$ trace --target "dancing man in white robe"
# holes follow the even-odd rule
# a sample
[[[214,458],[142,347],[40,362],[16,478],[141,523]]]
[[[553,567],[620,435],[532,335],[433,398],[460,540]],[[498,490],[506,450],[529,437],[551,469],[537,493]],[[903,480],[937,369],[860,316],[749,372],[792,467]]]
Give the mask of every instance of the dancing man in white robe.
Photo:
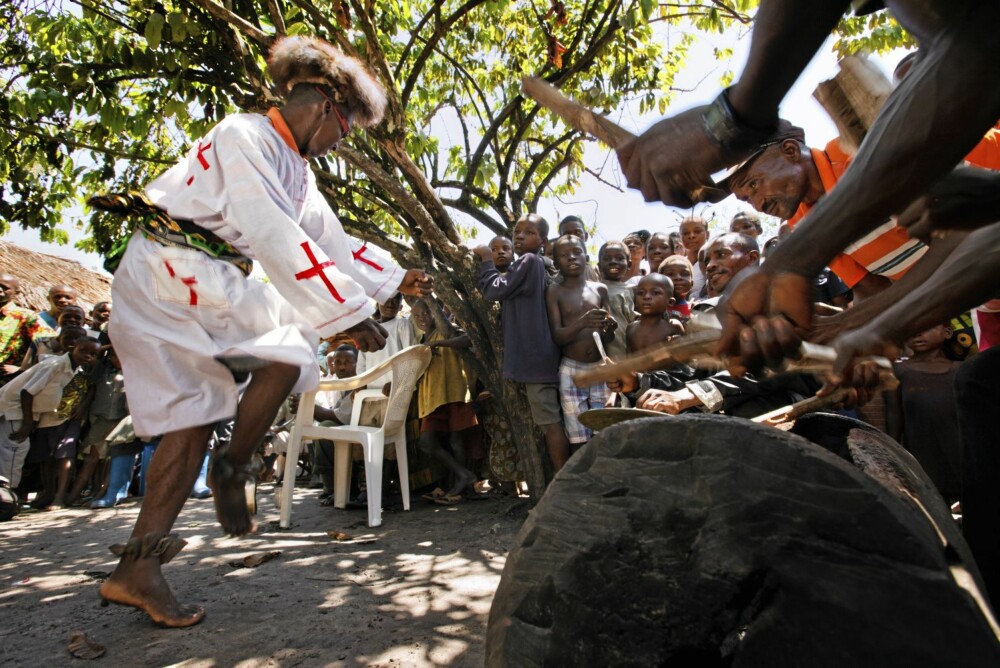
[[[185,543],[169,533],[192,487],[216,422],[237,416],[230,447],[215,458],[211,479],[219,522],[228,534],[241,535],[254,529],[243,489],[252,476],[248,466],[251,454],[289,392],[315,388],[320,377],[315,352],[318,340],[344,331],[365,351],[384,346],[384,331],[370,319],[370,297],[381,303],[398,291],[417,296],[429,293],[432,279],[420,270],[404,270],[366,246],[351,242],[317,187],[307,159],[328,154],[355,124],[370,128],[382,118],[385,91],[361,62],[318,39],[296,37],[280,40],[272,50],[268,69],[286,103],[265,115],[239,114],[226,118],[194,145],[186,158],[153,181],[146,189],[146,198],[188,234],[175,233],[147,223],[130,240],[113,282],[114,315],[109,330],[122,364],[135,430],[142,437],[164,434],[149,470],[146,498],[128,544],[112,548],[122,559],[99,593],[105,600],[141,608],[159,625],[179,627],[198,623],[205,616],[202,607],[178,604],[160,570]],[[249,259],[258,261],[270,279],[270,285],[246,276]],[[249,370],[251,378],[239,398],[240,382]]]

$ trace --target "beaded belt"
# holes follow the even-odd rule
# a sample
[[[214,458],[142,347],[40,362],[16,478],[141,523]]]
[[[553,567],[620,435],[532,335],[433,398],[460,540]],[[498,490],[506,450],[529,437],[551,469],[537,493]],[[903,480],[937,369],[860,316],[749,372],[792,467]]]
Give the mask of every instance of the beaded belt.
[[[136,218],[138,228],[146,238],[162,244],[190,248],[203,252],[216,259],[228,262],[236,267],[247,277],[251,274],[253,263],[251,259],[243,255],[230,244],[208,230],[186,220],[176,220],[150,202],[143,193],[132,192],[125,194],[110,194],[91,197],[87,202],[94,208],[125,217]],[[107,254],[104,267],[111,274],[117,269],[128,243],[126,238]]]

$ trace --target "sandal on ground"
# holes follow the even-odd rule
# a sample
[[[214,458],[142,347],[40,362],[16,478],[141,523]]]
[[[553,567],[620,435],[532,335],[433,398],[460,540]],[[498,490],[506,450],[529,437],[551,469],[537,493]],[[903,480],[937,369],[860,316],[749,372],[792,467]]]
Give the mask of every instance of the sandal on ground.
[[[432,492],[421,495],[421,498],[433,502],[445,496],[444,490],[439,487],[433,490]]]
[[[212,491],[217,517],[225,533],[231,536],[239,536],[253,532],[255,525],[250,515],[256,514],[256,474],[252,465],[235,466],[224,453],[219,453],[216,457],[209,475],[209,485]]]
[[[319,505],[323,507],[328,507],[333,506],[335,502],[335,498],[333,494],[331,494],[320,497],[319,501]]]
[[[454,495],[448,495],[446,494],[434,500],[434,504],[435,503],[439,505],[449,506],[456,505],[460,503],[464,500],[464,496],[460,494]]]

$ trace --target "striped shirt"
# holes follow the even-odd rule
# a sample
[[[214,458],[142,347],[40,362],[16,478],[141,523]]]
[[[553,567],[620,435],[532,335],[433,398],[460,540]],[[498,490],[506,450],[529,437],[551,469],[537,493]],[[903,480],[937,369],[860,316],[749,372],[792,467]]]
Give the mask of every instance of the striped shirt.
[[[842,253],[832,260],[829,266],[845,284],[852,288],[869,274],[877,274],[894,281],[902,277],[927,251],[927,247],[920,241],[910,238],[906,230],[890,220],[847,247]],[[826,192],[831,190],[847,169],[851,158],[839,147],[839,138],[827,143],[825,150],[811,149],[812,158]],[[793,227],[816,205],[803,202],[795,214],[788,222]]]

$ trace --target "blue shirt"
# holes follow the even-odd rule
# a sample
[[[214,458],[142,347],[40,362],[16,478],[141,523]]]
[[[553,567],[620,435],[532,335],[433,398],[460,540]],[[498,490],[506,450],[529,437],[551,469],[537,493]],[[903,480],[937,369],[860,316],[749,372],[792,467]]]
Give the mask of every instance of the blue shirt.
[[[558,382],[558,373],[561,351],[552,338],[545,301],[546,272],[542,258],[534,254],[524,254],[513,263],[505,274],[500,274],[492,261],[482,261],[478,286],[487,300],[500,302],[504,348],[503,361],[503,377],[522,383],[543,383]]]

